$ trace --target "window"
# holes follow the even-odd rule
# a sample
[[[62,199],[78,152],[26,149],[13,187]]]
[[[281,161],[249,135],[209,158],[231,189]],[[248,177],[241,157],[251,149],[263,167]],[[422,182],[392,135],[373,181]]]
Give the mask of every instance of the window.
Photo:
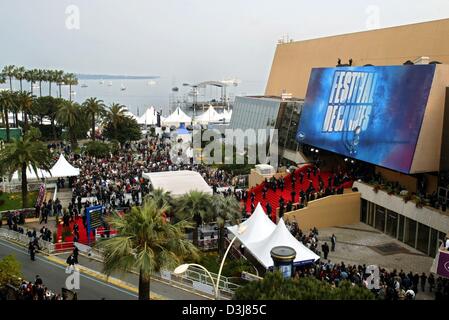
[[[398,234],[398,240],[403,242],[404,240],[404,225],[405,217],[401,215],[399,215],[399,219]]]
[[[367,215],[368,205],[367,200],[363,199],[361,199],[361,214],[360,221],[366,223],[367,223]]]
[[[375,228],[382,232],[384,232],[385,226],[385,219],[386,209],[380,206],[376,206],[375,219]]]
[[[428,254],[429,239],[429,235],[430,229],[429,227],[420,223],[418,223],[418,228],[417,245],[417,249],[422,252],[426,254]]]
[[[415,247],[416,233],[416,229],[417,225],[416,221],[412,220],[413,219],[406,218],[405,223],[405,229],[404,242],[409,245],[413,247]]]
[[[389,210],[387,210],[387,214],[386,233],[390,236],[396,238],[397,234],[398,218],[398,214]]]
[[[439,245],[438,240],[438,230],[431,228],[430,240],[429,249],[429,255],[433,257],[435,257]]]

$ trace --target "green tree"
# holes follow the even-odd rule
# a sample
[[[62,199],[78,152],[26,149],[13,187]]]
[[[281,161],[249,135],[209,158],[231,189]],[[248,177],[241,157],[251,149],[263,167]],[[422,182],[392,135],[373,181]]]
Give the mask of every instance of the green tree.
[[[185,229],[190,226],[188,222],[183,221],[173,224],[166,222],[164,218],[165,207],[159,208],[154,201],[146,200],[142,207],[133,207],[130,213],[122,216],[115,214],[110,221],[110,226],[118,231],[118,236],[99,242],[98,246],[104,250],[104,261],[103,268],[105,273],[109,275],[116,271],[127,272],[134,270],[139,270],[139,300],[149,300],[149,287],[151,274],[162,270],[175,268],[187,257],[198,257],[198,249],[185,238]]]
[[[100,117],[105,114],[105,105],[103,101],[104,100],[99,100],[96,98],[88,98],[83,104],[83,105],[86,110],[89,117],[91,117],[91,129],[92,127],[91,136],[92,140],[95,141],[96,137],[95,133],[95,129],[96,121],[97,117]]]
[[[123,122],[126,117],[126,107],[120,104],[116,103],[112,103],[110,107],[106,112],[103,120],[104,122],[104,126],[109,128],[112,129],[113,138],[114,140],[118,140],[118,126]]]
[[[14,255],[8,255],[0,260],[0,288],[1,288],[8,284],[17,285],[20,283],[18,278],[22,278],[21,266],[20,262],[16,259]]]
[[[9,112],[13,107],[14,102],[12,97],[12,93],[8,91],[1,91],[0,94],[0,105],[2,109],[3,113],[3,118],[6,130],[6,141],[10,143],[10,135],[9,116]]]
[[[30,92],[32,96],[33,94],[33,85],[36,83],[38,75],[36,69],[31,69],[33,70],[29,70],[25,71],[24,76],[26,80],[30,83]]]
[[[157,207],[165,207],[167,211],[173,209],[175,206],[174,200],[172,197],[170,192],[166,191],[165,191],[161,188],[157,188],[153,190],[147,195],[148,199],[154,202],[155,202]]]
[[[71,73],[68,73],[63,76],[63,83],[67,85],[69,85],[69,101],[72,101],[72,86],[74,86],[78,85],[78,80],[75,74]]]
[[[193,227],[193,243],[198,246],[198,229],[204,221],[210,220],[212,215],[211,211],[212,211],[213,204],[212,196],[203,192],[194,190],[185,194],[178,198],[176,204],[175,213],[176,217],[180,220],[189,220],[194,222],[195,224]]]
[[[10,79],[9,80],[10,89],[11,93],[13,91],[12,82],[12,77],[13,79],[15,75],[15,71],[16,67],[13,65],[7,65],[9,66],[4,66],[4,68],[2,70],[2,77]]]
[[[211,215],[208,215],[205,217],[207,222],[215,222],[218,227],[218,252],[222,259],[225,251],[225,225],[227,221],[232,225],[239,223],[241,218],[241,210],[239,202],[233,197],[225,197],[222,195],[214,195],[212,198],[212,206]]]
[[[137,121],[129,117],[125,116],[114,126],[114,122],[107,122],[103,132],[104,137],[108,138],[110,140],[116,140],[123,144],[129,141],[135,141],[141,139],[141,131]]]
[[[62,100],[58,110],[56,116],[58,122],[63,125],[67,128],[70,142],[73,151],[77,146],[77,126],[81,124],[83,118],[81,112],[79,104],[66,100]]]
[[[38,168],[49,172],[50,168],[51,156],[46,146],[41,142],[36,140],[35,130],[33,130],[23,136],[22,139],[15,140],[0,151],[0,167],[11,176],[17,171],[21,173],[22,204],[24,208],[28,208],[28,192],[27,169],[30,168],[38,177]]]
[[[111,151],[110,146],[106,143],[105,143],[98,141],[91,141],[84,145],[86,154],[99,158],[103,158],[107,156],[108,156]]]
[[[20,92],[15,95],[17,104],[22,111],[24,116],[24,126],[23,128],[25,133],[28,129],[28,117],[31,113],[32,115],[34,101],[34,97],[31,93],[27,92]]]
[[[262,280],[258,281],[253,281],[237,289],[233,298],[236,300],[371,300],[375,299],[374,294],[364,287],[353,285],[347,281],[341,282],[338,287],[333,287],[328,283],[312,277],[305,277],[297,279],[284,278],[281,273],[277,272],[268,272]]]
[[[59,88],[59,98],[62,98],[62,86],[64,83],[64,71],[60,70],[55,70],[54,73],[54,80],[58,86]]]
[[[22,66],[23,67],[18,67],[14,68],[14,77],[19,81],[20,87],[20,92],[24,91],[23,90],[23,80],[26,80],[26,74],[27,70]]]

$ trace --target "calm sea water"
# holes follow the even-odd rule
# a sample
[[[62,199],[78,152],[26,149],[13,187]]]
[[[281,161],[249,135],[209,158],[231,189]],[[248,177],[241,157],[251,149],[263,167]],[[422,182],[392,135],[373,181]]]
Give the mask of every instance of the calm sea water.
[[[103,100],[108,105],[115,102],[125,105],[133,113],[142,115],[148,106],[153,106],[158,110],[162,110],[164,116],[170,113],[169,104],[172,100],[182,103],[184,101],[192,101],[192,97],[188,95],[190,88],[182,85],[182,83],[174,84],[172,80],[163,78],[158,79],[153,79],[154,83],[148,83],[152,80],[104,80],[104,84],[100,84],[100,80],[79,80],[78,86],[72,87],[73,94],[71,99],[81,103],[90,97],[96,97]],[[239,95],[259,95],[264,93],[265,85],[264,81],[243,81],[237,86],[229,86],[227,89],[228,97],[232,100]],[[221,95],[221,89],[214,87],[208,87],[199,90],[198,101],[209,101],[213,99],[219,100]],[[69,99],[69,86],[62,86],[62,96]],[[49,89],[47,83],[42,83],[42,95],[48,95]],[[52,95],[56,96],[60,89],[54,84],[52,84]],[[30,84],[24,81],[23,86],[24,90],[30,91]],[[13,86],[15,90],[19,90],[19,85],[18,81],[13,81]],[[39,97],[39,88],[33,88],[33,94]],[[1,84],[0,88],[9,88],[8,80],[5,84]],[[180,91],[176,93],[172,92],[172,87],[178,87]],[[121,90],[122,84],[127,90]],[[108,85],[110,81],[113,85]],[[83,88],[83,84],[88,86]]]

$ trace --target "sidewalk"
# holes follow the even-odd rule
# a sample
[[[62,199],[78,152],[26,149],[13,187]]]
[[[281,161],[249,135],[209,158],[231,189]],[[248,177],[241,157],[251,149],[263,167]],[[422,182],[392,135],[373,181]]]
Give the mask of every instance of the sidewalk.
[[[155,299],[164,300],[207,300],[206,298],[191,292],[189,292],[183,289],[177,288],[156,280],[150,280],[150,293]],[[79,267],[89,269],[102,275],[102,270],[103,266],[101,262],[79,255]],[[123,282],[127,285],[131,285],[137,290],[139,282],[139,275],[132,273],[128,273],[124,274],[120,273],[113,273],[111,277]],[[57,255],[57,259],[59,259],[64,265],[69,253]],[[113,284],[117,285],[119,284],[115,283]]]
[[[319,229],[319,237],[320,245],[326,241],[330,247],[331,245],[330,238],[334,233],[337,239],[336,247],[334,252],[329,252],[328,258],[335,263],[345,262],[345,264],[376,265],[389,271],[397,270],[398,272],[402,269],[406,274],[410,271],[420,274],[424,271],[428,276],[434,259],[405,244],[363,223],[359,223],[352,225]],[[426,292],[418,291],[415,299],[422,300],[434,300],[434,294],[429,292],[427,287]]]

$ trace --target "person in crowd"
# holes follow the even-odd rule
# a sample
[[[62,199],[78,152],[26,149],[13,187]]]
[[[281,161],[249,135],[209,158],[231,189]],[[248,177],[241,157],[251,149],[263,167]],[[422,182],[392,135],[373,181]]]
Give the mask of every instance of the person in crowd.
[[[336,242],[336,238],[335,234],[332,234],[331,239],[331,251],[334,252],[335,250]]]
[[[30,240],[28,247],[28,252],[30,256],[31,261],[35,261],[35,252],[36,250],[33,242],[31,241]]]
[[[325,260],[327,260],[329,251],[329,247],[326,241],[322,246],[322,250],[324,257]]]

